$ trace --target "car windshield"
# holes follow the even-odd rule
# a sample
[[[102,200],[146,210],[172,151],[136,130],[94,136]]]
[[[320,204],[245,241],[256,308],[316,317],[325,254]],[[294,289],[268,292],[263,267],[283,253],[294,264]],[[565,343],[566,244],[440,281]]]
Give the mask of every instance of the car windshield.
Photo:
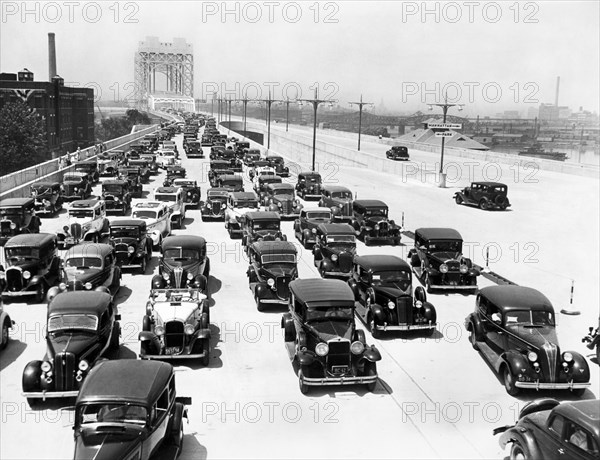
[[[266,254],[261,256],[261,260],[262,264],[277,263],[296,263],[296,254]]]
[[[175,202],[176,200],[176,195],[174,194],[155,194],[154,198],[156,199],[154,200],[165,202]]]
[[[102,259],[98,257],[71,257],[65,261],[65,268],[76,268],[80,269],[87,268],[102,268]]]
[[[234,207],[237,208],[258,208],[258,202],[255,200],[236,200],[238,201],[234,201]]]
[[[305,178],[306,182],[314,184],[319,183],[320,185],[321,181],[321,177],[319,176],[308,176]]]
[[[327,211],[322,211],[324,212],[318,211],[314,211],[316,212],[307,212],[306,214],[306,218],[309,219],[331,219],[331,213]]]
[[[5,255],[10,265],[17,263],[22,260],[33,259],[39,259],[39,249],[35,248],[25,247],[14,247],[12,248],[5,248]]]
[[[149,219],[156,219],[157,217],[157,211],[149,210],[137,210],[133,211],[132,218]]]
[[[147,420],[147,409],[143,406],[124,403],[118,403],[114,404],[92,404],[84,405],[79,408],[77,417],[79,425],[95,423],[127,423],[132,424],[145,425]]]
[[[506,188],[501,186],[495,186],[490,188],[490,192],[495,193],[506,193]]]
[[[287,188],[282,188],[280,189],[275,189],[272,191],[272,195],[274,196],[293,195],[294,192],[293,189]]]
[[[372,281],[374,285],[383,284],[391,284],[400,283],[411,280],[411,272],[406,270],[389,270],[385,271],[381,271],[377,272],[372,275]]]
[[[78,176],[69,175],[65,175],[63,179],[65,183],[66,182],[80,182],[82,181],[82,177]]]
[[[136,226],[115,226],[117,227],[110,226],[110,233],[111,237],[116,238],[130,237],[137,238],[139,235],[139,228]]]
[[[259,221],[257,222],[253,222],[253,229],[256,230],[274,230],[279,231],[280,227],[280,222],[278,221]]]
[[[512,325],[517,325],[533,327],[554,326],[554,313],[543,310],[513,310],[506,313],[505,318],[505,323],[507,326]]]
[[[242,184],[242,180],[240,179],[223,179],[221,182],[223,186],[234,186],[240,184]]]
[[[349,307],[329,307],[327,308],[308,308],[306,311],[306,321],[308,322],[315,321],[334,320],[338,320],[353,321],[353,308]]]
[[[20,208],[4,208],[0,209],[0,216],[9,218],[14,217],[18,217],[22,216],[23,212],[24,211]]]
[[[428,250],[431,252],[453,252],[451,253],[461,252],[462,248],[462,241],[430,241],[428,244]]]
[[[182,187],[195,187],[195,183],[192,181],[188,181],[176,180],[174,183],[174,185]]]
[[[369,208],[365,210],[365,216],[387,216],[388,212],[388,209],[384,207],[378,207],[374,208]]]
[[[342,192],[334,192],[331,194],[332,198],[345,199],[351,199],[352,197],[352,193],[348,191],[344,191]]]
[[[228,196],[228,192],[224,191],[214,192],[216,191],[210,192],[209,190],[208,194],[208,198],[215,198],[226,197]]]
[[[194,260],[198,260],[201,258],[200,253],[197,249],[189,248],[170,248],[165,250],[163,255],[165,259],[169,259],[175,261]]]
[[[94,214],[94,210],[92,209],[70,209],[69,212],[69,217],[78,218],[93,218]]]
[[[61,331],[77,330],[92,331],[96,331],[98,326],[98,319],[95,315],[77,314],[65,314],[52,316],[48,319],[48,333],[55,333]]]
[[[121,184],[103,184],[102,188],[104,193],[121,193],[123,189],[123,185]]]
[[[326,242],[329,244],[351,244],[355,245],[356,243],[356,239],[354,235],[347,235],[349,234],[343,235],[344,234],[340,235],[327,235],[326,238]]]

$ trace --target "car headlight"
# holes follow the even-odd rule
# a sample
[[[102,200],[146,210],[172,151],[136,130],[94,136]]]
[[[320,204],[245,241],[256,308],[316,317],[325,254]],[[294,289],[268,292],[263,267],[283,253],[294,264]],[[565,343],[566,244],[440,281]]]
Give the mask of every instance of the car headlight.
[[[271,287],[273,287],[275,284],[275,282],[273,278],[269,278],[267,281],[267,284]]]
[[[464,264],[461,264],[460,267],[460,273],[465,274],[468,272],[468,266]]]
[[[364,345],[362,342],[358,341],[354,341],[351,345],[351,352],[356,355],[363,353],[364,349]]]
[[[563,353],[563,360],[568,363],[572,362],[573,361],[573,357],[572,353],[568,352],[564,352],[566,353]]]
[[[93,287],[91,282],[86,282],[84,286],[87,290],[91,290],[92,288]]]
[[[191,192],[188,191],[187,194],[188,197],[191,196]]]
[[[165,334],[165,330],[163,326],[156,326],[154,330],[154,331],[157,336],[161,336]]]
[[[17,223],[11,222],[10,227],[12,230],[16,229],[17,225],[15,224]]]
[[[221,209],[225,209],[226,208],[226,204],[224,202],[221,206]]]
[[[442,273],[447,273],[448,271],[448,266],[445,264],[441,264],[439,268],[439,271]]]
[[[192,273],[188,273],[187,275],[187,279],[190,280],[194,279],[193,278],[193,274]]]
[[[81,360],[78,366],[79,370],[83,371],[87,371],[89,368],[90,367],[88,362],[85,360]]]
[[[75,194],[76,193],[80,190],[76,187],[74,189]]]
[[[165,272],[162,276],[163,276],[163,280],[164,278],[167,282],[169,279],[169,274]]]
[[[62,291],[66,290],[67,286],[66,283],[62,282],[59,285],[59,289]]]
[[[44,372],[49,372],[52,368],[51,362],[45,361],[41,364],[41,370]]]
[[[282,206],[283,205],[279,202],[278,201],[277,205],[280,209]]]
[[[22,274],[24,279],[27,280],[31,278],[31,274],[30,272],[26,270],[26,271],[22,272],[24,273]]]
[[[190,324],[186,324],[184,328],[184,333],[187,335],[191,335],[193,334],[195,330],[194,326]]]
[[[131,254],[135,252],[135,248],[132,246],[128,246],[128,253]]]
[[[374,227],[374,228],[377,232],[380,228],[379,224],[376,224]]]
[[[45,198],[42,202],[44,206],[48,206],[50,205],[50,201],[46,199]]]
[[[0,271],[0,279],[5,279],[6,277],[6,275],[4,271]]]
[[[315,353],[319,356],[325,356],[327,355],[329,351],[329,347],[327,343],[321,342],[316,345],[315,349]]]
[[[393,301],[389,301],[388,304],[387,303],[389,309],[393,310],[395,307],[396,306],[394,302]]]
[[[338,255],[334,254],[332,254],[331,259],[334,263],[335,262],[338,260]]]
[[[423,307],[423,305],[422,301],[418,300],[415,303],[415,308],[419,309]]]
[[[528,351],[527,357],[529,361],[533,362],[537,361],[538,357],[536,353],[532,351],[530,351],[529,353]]]

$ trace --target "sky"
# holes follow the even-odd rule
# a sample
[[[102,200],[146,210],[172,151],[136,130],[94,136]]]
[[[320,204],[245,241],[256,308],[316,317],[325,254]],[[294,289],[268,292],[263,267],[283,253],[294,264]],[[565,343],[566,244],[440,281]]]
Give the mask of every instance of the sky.
[[[311,99],[317,86],[321,99],[333,99],[346,108],[350,101],[374,102],[376,111],[385,109],[409,113],[426,110],[429,103],[441,102],[446,93],[450,102],[463,103],[465,116],[492,116],[505,110],[519,110],[523,114],[542,103],[555,103],[556,79],[560,76],[559,105],[599,112],[600,99],[600,1],[497,1],[432,2],[370,1],[304,2],[269,1],[261,2],[203,2],[199,1],[97,2],[78,1],[38,2],[2,1],[0,24],[0,72],[17,72],[25,67],[34,72],[36,80],[48,80],[47,33],[56,33],[57,69],[67,84],[95,87],[98,100],[121,100],[131,96],[134,79],[134,58],[139,42],[153,35],[166,43],[179,36],[194,46],[194,97],[207,99],[214,90],[227,97],[240,98],[245,89],[249,98],[271,96],[275,99],[302,97]]]

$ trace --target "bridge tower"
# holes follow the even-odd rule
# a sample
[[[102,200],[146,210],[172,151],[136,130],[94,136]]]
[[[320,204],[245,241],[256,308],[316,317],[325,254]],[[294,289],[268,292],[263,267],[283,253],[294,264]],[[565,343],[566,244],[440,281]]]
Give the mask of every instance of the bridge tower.
[[[135,72],[135,92],[134,97],[136,105],[141,108],[153,110],[166,106],[187,111],[194,111],[193,87],[194,76],[193,61],[193,45],[186,42],[185,38],[174,38],[172,43],[160,42],[158,37],[146,37],[145,41],[140,41],[134,58]]]

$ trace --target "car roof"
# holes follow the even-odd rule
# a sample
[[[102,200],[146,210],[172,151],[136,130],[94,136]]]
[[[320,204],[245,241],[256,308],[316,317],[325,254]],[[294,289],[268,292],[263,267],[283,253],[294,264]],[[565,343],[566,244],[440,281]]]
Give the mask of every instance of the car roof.
[[[79,291],[69,291],[63,292],[55,296],[48,305],[48,316],[59,314],[81,313],[82,314],[88,313],[100,316],[107,308],[111,301],[111,295],[105,292],[90,290],[83,290]]]
[[[354,204],[357,206],[367,208],[376,207],[378,208],[383,207],[387,207],[386,203],[380,200],[370,199],[367,199],[363,200],[354,200]]]
[[[162,207],[166,207],[167,205],[166,203],[158,201],[141,201],[143,202],[134,203],[133,208],[148,209],[158,209]]]
[[[206,242],[205,238],[199,236],[193,235],[173,235],[165,238],[164,239],[161,246],[163,250],[171,248],[188,247],[194,247],[194,248],[206,246]]]
[[[293,190],[294,188],[293,184],[288,183],[284,183],[272,182],[274,183],[269,183],[267,186],[268,189],[279,190],[285,189],[288,190]]]
[[[347,283],[341,280],[316,278],[311,279],[297,279],[291,282],[289,286],[296,299],[310,307],[318,307],[341,306],[354,307],[354,295],[352,290]]]
[[[110,222],[110,226],[129,226],[146,227],[146,223],[144,220],[140,219],[122,218],[124,219],[111,219]]]
[[[96,243],[86,242],[74,246],[67,250],[64,256],[65,260],[70,257],[90,257],[95,256],[104,257],[109,254],[113,253],[113,248],[111,245],[102,243]]]
[[[380,270],[384,271],[389,270],[411,270],[410,265],[405,261],[399,257],[392,255],[385,255],[372,255],[358,256],[354,258],[355,263],[363,267],[368,270],[372,270],[376,271]]]
[[[24,234],[20,234],[13,237],[8,240],[5,245],[5,248],[18,247],[27,247],[38,248],[46,245],[53,241],[56,241],[57,237],[56,234],[42,233],[34,233],[32,234],[26,233]]]
[[[348,188],[343,186],[333,185],[324,185],[322,188],[322,190],[326,191],[335,192],[342,192],[342,191],[346,192],[350,192],[352,191]]]
[[[77,398],[77,404],[107,401],[127,401],[145,405],[154,403],[166,387],[173,373],[173,367],[168,363],[158,361],[127,359],[105,361],[100,363],[94,367],[84,382]]]
[[[331,209],[327,207],[315,207],[311,208],[304,208],[300,211],[306,214],[312,212],[327,212],[331,214]]]
[[[33,205],[33,204],[35,200],[31,197],[24,197],[22,198],[10,198],[2,199],[0,202],[0,207],[20,207],[24,205]]]
[[[543,294],[535,289],[529,287],[513,285],[500,285],[496,286],[491,286],[483,288],[479,291],[480,295],[490,300],[495,305],[504,310],[517,310],[526,309],[550,311],[554,311],[552,304],[548,298]]]
[[[462,241],[462,237],[459,232],[454,229],[450,228],[419,228],[415,230],[415,236],[418,236],[423,239],[428,240],[442,240],[446,239],[453,240],[457,240],[457,239]]]
[[[281,220],[280,216],[278,212],[266,211],[255,211],[251,212],[247,212],[245,215],[247,220],[276,220],[280,221]]]
[[[169,187],[161,186],[156,188],[155,193],[177,193],[177,192],[179,189],[179,187]]]
[[[554,408],[553,412],[563,415],[564,417],[574,421],[594,434],[597,439],[600,435],[600,400],[596,399],[589,399],[591,400],[572,401],[574,402],[562,403]]]
[[[315,171],[304,171],[306,172],[301,172],[297,175],[300,177],[301,176],[307,177],[316,176],[321,177],[320,173],[319,173]]]
[[[117,179],[110,179],[102,182],[102,186],[107,185],[123,185],[129,182],[127,180]]]
[[[64,176],[70,176],[82,178],[83,177],[88,177],[88,174],[84,172],[76,171],[69,171],[64,174]],[[64,178],[63,179],[64,181]]]
[[[266,157],[266,159],[267,161],[271,159],[283,159],[283,157],[279,155],[270,155]]]
[[[507,187],[507,185],[503,183],[486,181],[479,181],[475,182],[472,182],[472,184],[484,185],[492,187],[497,186]]]
[[[258,199],[255,192],[230,192],[230,194],[234,200],[239,200],[237,199],[244,200],[248,200],[252,199],[256,200]]]
[[[93,200],[90,199],[86,200],[76,200],[72,202],[71,203],[70,208],[93,208],[98,206],[101,204],[101,200]]]
[[[60,186],[60,183],[55,181],[40,181],[33,184],[32,185],[33,187],[38,186],[53,187]]]
[[[222,188],[211,188],[207,190],[207,194],[216,193],[230,194],[230,189]]]
[[[243,180],[242,176],[234,174],[222,174],[224,175],[220,175],[220,180],[228,180],[243,181]]]
[[[252,244],[251,247],[253,250],[260,254],[274,253],[277,254],[297,254],[297,250],[295,245],[291,242],[287,241],[259,241]]]
[[[346,223],[323,223],[318,225],[318,231],[325,234],[350,234],[355,235],[355,231],[353,227]]]

